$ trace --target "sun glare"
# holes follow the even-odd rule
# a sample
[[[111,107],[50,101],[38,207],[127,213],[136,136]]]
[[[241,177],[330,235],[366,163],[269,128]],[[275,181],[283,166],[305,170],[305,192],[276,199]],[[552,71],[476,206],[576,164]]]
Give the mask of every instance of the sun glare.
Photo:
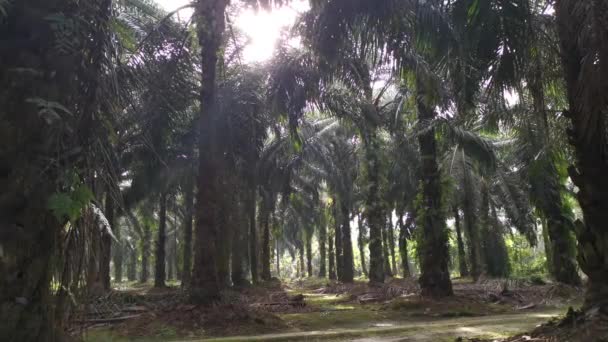
[[[308,9],[308,4],[304,1],[294,1],[290,5],[282,7],[275,8],[270,11],[262,10],[256,10],[248,8],[241,11],[234,20],[235,25],[249,37],[249,44],[243,51],[243,59],[247,62],[261,62],[270,59],[274,52],[277,41],[281,36],[281,32],[286,28],[290,27],[295,21],[298,15]],[[190,2],[190,0],[156,0],[166,11],[172,11]],[[178,13],[181,20],[191,15],[192,10],[184,10]]]

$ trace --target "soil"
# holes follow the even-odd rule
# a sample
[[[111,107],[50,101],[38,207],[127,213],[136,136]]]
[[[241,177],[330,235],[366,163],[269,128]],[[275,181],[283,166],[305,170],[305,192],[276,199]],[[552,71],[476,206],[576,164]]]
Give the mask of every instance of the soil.
[[[188,304],[184,293],[177,286],[158,290],[141,285],[120,287],[101,300],[106,307],[118,308],[118,317],[124,317],[126,308],[139,309],[135,316],[122,322],[97,323],[93,322],[81,324],[78,331],[86,330],[85,340],[90,342],[139,340],[152,341],[241,336],[247,336],[247,340],[259,335],[263,339],[271,338],[273,333],[280,340],[282,334],[291,334],[285,339],[328,340],[383,335],[383,341],[406,336],[412,340],[424,340],[429,336],[442,336],[470,338],[501,338],[532,329],[549,318],[566,312],[568,307],[579,305],[581,290],[561,285],[489,279],[474,283],[467,279],[456,279],[454,283],[455,297],[439,300],[431,300],[420,297],[417,282],[413,279],[393,279],[379,286],[371,286],[363,282],[344,284],[313,278],[282,284],[278,281],[226,291],[220,302],[211,307],[201,307]],[[471,325],[469,331],[457,330],[457,325]],[[434,325],[432,333],[421,327]],[[488,335],[486,331],[497,332]]]

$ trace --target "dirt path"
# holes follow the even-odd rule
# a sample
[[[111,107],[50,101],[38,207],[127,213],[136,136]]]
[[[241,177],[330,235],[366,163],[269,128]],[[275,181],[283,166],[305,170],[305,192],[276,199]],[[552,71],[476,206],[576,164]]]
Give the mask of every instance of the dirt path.
[[[492,316],[443,319],[423,322],[402,323],[388,322],[380,322],[354,329],[343,329],[273,334],[254,336],[237,336],[233,337],[196,340],[196,342],[211,341],[223,342],[236,341],[354,341],[363,342],[382,341],[386,342],[393,341],[453,341],[456,337],[499,338],[504,337],[529,330],[557,315],[563,314],[563,310],[549,310],[545,311],[529,312],[519,314],[497,315]]]

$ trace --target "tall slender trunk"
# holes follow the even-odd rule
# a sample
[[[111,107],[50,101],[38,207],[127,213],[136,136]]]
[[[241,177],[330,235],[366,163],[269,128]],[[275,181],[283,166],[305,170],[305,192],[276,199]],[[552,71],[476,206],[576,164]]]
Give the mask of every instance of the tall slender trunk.
[[[143,224],[143,236],[141,242],[142,257],[141,260],[141,267],[140,282],[145,283],[149,280],[149,263],[151,235],[151,227],[147,224]]]
[[[99,269],[99,274],[103,291],[109,291],[111,287],[110,265],[112,252],[112,236],[104,230],[101,236],[101,253],[99,261],[100,264]],[[115,223],[115,213],[113,200],[109,191],[106,192],[105,205],[105,215],[111,228],[114,229]]]
[[[183,254],[182,277],[181,275],[182,283],[182,287],[189,287],[190,283],[192,268],[192,239],[194,194],[194,186],[192,177],[188,175],[188,179],[186,183],[184,196],[185,206],[183,241]]]
[[[401,261],[401,265],[404,279],[405,278],[411,277],[411,272],[409,266],[409,260],[408,256],[407,243],[408,229],[411,224],[412,220],[411,215],[409,215],[404,225],[403,218],[403,212],[399,216],[399,229],[400,227],[399,236],[399,250]]]
[[[217,215],[219,214],[218,201],[221,197],[219,184],[219,180],[221,171],[218,165],[220,155],[218,151],[215,122],[216,110],[215,96],[216,90],[216,73],[225,27],[225,11],[229,0],[198,0],[195,6],[194,20],[197,25],[197,34],[201,50],[201,78],[199,136],[199,165],[197,181],[196,221],[194,264],[191,280],[190,296],[193,301],[201,303],[209,303],[219,298],[220,285],[216,266],[217,258],[217,241],[221,238],[217,221]]]
[[[218,210],[218,216],[216,220],[217,227],[222,227],[221,233],[218,232],[216,243],[216,266],[218,283],[221,290],[231,286],[230,261],[234,231],[235,220],[234,215],[234,207],[235,203],[234,198],[235,188],[231,182],[233,175],[223,179],[220,183],[222,190],[220,197],[221,198]],[[224,169],[231,173],[235,171],[223,161]]]
[[[342,276],[343,269],[343,260],[342,247],[343,245],[342,240],[341,223],[340,214],[337,207],[337,203],[335,201],[332,209],[334,216],[334,229],[335,233],[334,237],[335,247],[335,254],[336,264],[335,264],[337,279],[342,281],[343,275]]]
[[[448,266],[449,255],[448,248],[448,235],[444,216],[441,205],[442,201],[442,193],[440,175],[437,160],[437,152],[435,132],[434,128],[430,128],[418,137],[421,161],[422,187],[422,199],[417,218],[417,224],[420,228],[421,232],[418,246],[420,258],[421,274],[419,281],[423,296],[436,297],[451,296],[453,293]],[[418,118],[421,123],[430,124],[435,117],[434,109],[425,102],[429,100],[421,74],[417,74],[417,96]]]
[[[255,284],[259,281],[258,272],[258,243],[257,239],[256,216],[256,191],[254,185],[250,191],[248,200],[249,204],[248,208],[249,224],[249,259],[252,282]]]
[[[370,283],[380,283],[384,282],[384,263],[382,243],[382,231],[384,223],[384,219],[382,203],[380,196],[380,160],[379,156],[380,152],[380,144],[377,136],[377,132],[371,131],[364,135],[364,143],[367,174],[367,182],[369,185],[365,201],[365,214],[369,229],[369,246],[370,256],[369,279]]]
[[[389,224],[387,228],[388,228],[388,235],[389,249],[391,260],[392,273],[396,275],[398,273],[397,270],[395,254],[395,244],[394,231],[394,227],[392,223],[392,217],[391,219],[392,214],[389,214]]]
[[[113,250],[114,274],[114,282],[119,283],[123,281],[123,262],[124,244],[121,238],[121,229],[120,225],[115,223],[112,227],[113,233],[117,240],[115,248]]]
[[[299,251],[299,256],[298,273],[299,277],[304,277],[305,275],[305,266],[304,257],[305,253],[304,248],[305,250],[304,243],[305,242],[301,242],[300,244]]]
[[[386,221],[386,222],[382,229],[383,251],[384,269],[385,277],[392,277],[393,273],[391,269],[390,260],[389,244],[388,237],[388,217]]]
[[[486,181],[482,181],[481,192],[481,204],[480,211],[482,229],[481,232],[485,270],[490,277],[508,277],[510,270],[507,249],[500,223],[497,218],[495,209],[490,202],[489,196],[489,189]]]
[[[463,214],[465,234],[468,244],[470,265],[470,274],[475,282],[477,281],[482,272],[481,240],[477,223],[477,219],[476,206],[474,201],[475,195],[473,194],[470,174],[465,171],[463,178]],[[463,170],[466,170],[466,160],[463,149],[463,155],[462,160],[463,166]]]
[[[334,250],[334,238],[335,232],[334,234],[330,234],[328,238],[328,273],[329,279],[333,280],[337,279],[336,273],[335,260],[336,260]]]
[[[135,248],[129,249],[129,260],[127,266],[127,279],[130,281],[135,281],[137,278],[137,246],[132,246]]]
[[[362,269],[362,273],[367,277],[368,277],[368,270],[366,265],[365,252],[365,229],[363,217],[361,213],[360,213],[356,216],[358,216],[358,230],[359,228],[358,237],[358,245],[360,257],[360,261]]]
[[[327,233],[327,227],[324,221],[320,223],[319,230],[318,239],[320,259],[319,272],[319,277],[324,279],[327,275],[327,268],[326,261],[327,257],[326,253]]]
[[[270,204],[270,199],[266,198],[267,196],[266,194],[263,199],[262,218],[262,249],[261,253],[262,271],[262,278],[265,282],[271,279],[270,267],[271,263],[270,250],[270,215],[272,208]]]
[[[280,266],[280,254],[279,241],[277,238],[275,242],[276,246],[276,251],[275,255],[276,259],[276,270],[277,278],[279,278],[281,277]]]
[[[237,211],[235,225],[234,227],[235,231],[233,235],[231,265],[231,276],[234,286],[242,286],[247,284],[244,267],[245,265],[245,253],[247,249],[247,242],[245,238],[247,234],[247,219],[246,212],[243,201],[238,201],[236,208]]]
[[[608,163],[606,137],[606,112],[608,105],[608,28],[605,21],[608,16],[608,4],[604,1],[598,0],[590,1],[588,5],[581,10],[581,2],[572,0],[558,0],[555,5],[558,34],[561,45],[561,57],[564,70],[569,106],[565,116],[570,119],[572,126],[568,133],[576,154],[576,164],[570,167],[569,172],[572,181],[579,189],[577,197],[583,213],[584,222],[579,221],[575,224],[578,241],[578,258],[580,267],[589,277],[584,303],[587,309],[597,305],[604,310],[608,305],[608,230],[605,225],[608,219]],[[590,41],[581,38],[585,35],[589,36]]]
[[[552,153],[544,152],[543,157],[538,158],[542,151],[531,151],[534,155],[529,157],[535,168],[545,168],[543,173],[536,172],[530,175],[530,186],[532,194],[539,194],[531,197],[544,218],[543,230],[547,233],[542,236],[547,237],[550,243],[545,243],[549,264],[550,273],[557,281],[572,285],[580,285],[581,281],[576,264],[576,244],[574,234],[574,224],[567,213],[569,209],[563,203],[561,191],[562,186]],[[531,126],[534,122],[529,123],[529,128],[534,137],[539,140],[537,144],[543,148],[550,145],[550,128],[546,109],[541,54],[537,52],[534,56],[533,75],[528,81],[528,86],[533,99],[534,110],[537,114],[536,119],[537,130],[533,131]]]
[[[164,190],[160,195],[159,204],[159,219],[158,234],[156,242],[155,263],[155,269],[154,286],[158,288],[164,287],[166,286],[165,282],[166,276],[165,270],[166,252],[166,237],[167,215],[167,194]]]
[[[308,277],[313,277],[312,256],[312,234],[310,234],[310,235],[306,237],[306,261],[307,273]]]
[[[461,231],[460,218],[460,214],[458,209],[455,205],[453,208],[453,213],[455,221],[455,226],[457,237],[457,243],[459,262],[459,272],[461,277],[467,277],[469,274],[466,262],[466,254],[465,250]]]
[[[351,236],[350,219],[350,211],[349,206],[342,202],[341,203],[341,207],[342,215],[341,213],[342,223],[341,231],[342,239],[341,237],[342,246],[341,250],[342,252],[342,265],[343,269],[342,272],[342,279],[339,281],[350,283],[354,281],[354,270],[353,249]]]

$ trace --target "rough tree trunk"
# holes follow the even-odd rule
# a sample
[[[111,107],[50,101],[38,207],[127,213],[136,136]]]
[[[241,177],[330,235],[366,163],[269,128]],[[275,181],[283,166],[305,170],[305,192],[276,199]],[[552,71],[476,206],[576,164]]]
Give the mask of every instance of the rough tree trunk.
[[[398,273],[396,264],[395,247],[394,227],[392,223],[392,218],[389,216],[393,215],[389,215],[388,237],[389,247],[389,249],[391,260],[392,273],[395,275]]]
[[[461,277],[466,277],[469,275],[468,268],[466,262],[466,254],[463,240],[461,231],[460,218],[460,214],[458,209],[455,205],[453,208],[453,213],[455,221],[455,226],[457,237],[457,243],[459,262],[459,272]]]
[[[482,268],[481,241],[477,224],[476,206],[474,200],[474,195],[471,190],[472,185],[469,173],[465,171],[463,179],[464,185],[463,214],[465,234],[468,244],[470,265],[470,274],[475,282],[477,281],[482,272]],[[466,161],[463,155],[462,161],[464,170]]]
[[[389,242],[388,239],[388,218],[382,230],[383,251],[384,269],[385,277],[389,277],[389,278],[393,276],[393,273],[391,269],[390,262]]]
[[[270,267],[271,263],[270,250],[270,214],[272,210],[270,203],[270,199],[265,198],[263,199],[262,218],[262,247],[261,256],[262,268],[262,272],[261,276],[264,281],[269,281],[271,278]]]
[[[276,251],[275,255],[276,259],[276,270],[277,278],[279,278],[281,277],[280,266],[280,254],[279,241],[280,240],[276,239]]]
[[[358,241],[357,239],[358,245],[362,270],[362,272],[367,278],[368,276],[368,270],[366,265],[365,252],[365,229],[363,217],[361,213],[359,213],[358,216],[358,229],[359,227]]]
[[[337,278],[340,281],[343,277],[342,273],[343,271],[343,262],[342,245],[343,247],[342,241],[341,222],[338,211],[337,207],[337,203],[335,201],[332,209],[334,216],[334,229],[335,233],[334,238],[335,246],[335,257],[336,261],[335,266]]]
[[[197,182],[196,221],[194,264],[191,280],[190,295],[192,301],[200,303],[209,303],[219,298],[220,286],[216,267],[217,257],[217,241],[221,238],[216,219],[219,213],[218,201],[221,197],[219,179],[221,171],[218,166],[219,153],[216,144],[217,137],[214,122],[216,107],[215,99],[216,87],[216,71],[225,28],[225,11],[229,0],[198,0],[195,5],[194,20],[197,26],[197,34],[201,50],[201,78],[199,136],[199,151],[206,151],[200,154]]]
[[[309,234],[311,235],[306,237],[306,258],[307,276],[309,277],[313,277],[312,256],[312,234]]]
[[[412,215],[408,215],[405,226],[403,220],[403,213],[401,213],[399,217],[399,229],[400,227],[399,236],[399,251],[401,259],[401,265],[404,279],[411,276],[411,272],[409,266],[409,260],[408,256],[407,243],[408,229],[412,221],[411,216]]]
[[[326,222],[322,222],[319,227],[318,241],[319,247],[320,260],[319,273],[319,278],[325,278],[327,275],[327,266],[326,261],[327,257],[326,253],[327,233],[327,227],[325,223]]]
[[[141,266],[140,283],[146,283],[149,279],[149,263],[151,235],[151,227],[147,224],[143,224],[143,236],[141,242],[142,257],[141,260]]]
[[[111,286],[110,265],[112,253],[112,237],[104,230],[101,236],[101,252],[100,259],[99,274],[103,291],[106,292],[110,290]],[[111,228],[114,229],[115,225],[115,210],[113,200],[109,191],[106,192],[105,205],[105,215]]]
[[[384,223],[384,219],[382,203],[380,196],[380,161],[379,157],[380,149],[377,133],[373,131],[365,135],[364,144],[365,150],[366,166],[369,186],[365,200],[365,214],[369,229],[369,249],[370,253],[369,270],[369,279],[370,283],[384,283],[384,262],[382,244],[382,231]]]
[[[155,269],[154,286],[158,288],[166,287],[165,281],[166,277],[165,271],[166,247],[166,237],[167,215],[167,193],[163,191],[160,196],[159,203],[159,219],[158,234],[156,242],[155,261]]]
[[[182,269],[182,287],[189,287],[190,283],[192,268],[192,233],[193,223],[194,189],[192,178],[189,176],[186,183],[184,199],[185,203],[184,232],[183,264]]]
[[[258,244],[257,239],[256,216],[256,191],[254,185],[250,191],[248,200],[249,206],[248,205],[249,227],[249,262],[252,282],[255,284],[259,281],[258,270]]]
[[[135,281],[137,278],[137,247],[136,249],[135,245],[133,249],[129,249],[129,258],[127,266],[127,279],[130,281]]]
[[[247,233],[247,218],[245,209],[242,201],[238,201],[236,208],[237,212],[236,214],[232,246],[231,267],[231,275],[234,286],[241,286],[249,284],[245,277],[245,253],[247,250],[247,243],[246,239]]]
[[[449,296],[453,294],[448,265],[449,258],[447,229],[441,205],[442,201],[442,193],[440,175],[437,162],[437,152],[435,132],[434,128],[430,128],[418,137],[421,159],[422,189],[422,199],[417,218],[417,224],[421,230],[418,248],[420,257],[421,273],[419,280],[423,296],[434,297],[440,297]],[[418,118],[421,123],[429,124],[434,119],[435,114],[432,108],[426,103],[428,95],[425,93],[424,84],[420,74],[417,77],[417,96]]]
[[[328,273],[329,279],[333,280],[337,280],[335,263],[334,242],[334,234],[330,234],[328,238]]]
[[[342,237],[341,238],[342,246],[341,250],[342,254],[342,268],[343,266],[342,275],[342,279],[339,279],[340,281],[348,283],[352,283],[354,279],[354,270],[353,249],[351,236],[350,219],[350,211],[348,206],[341,202],[341,209],[342,213],[341,216],[343,223],[342,222],[341,233]]]
[[[573,182],[579,189],[577,197],[583,213],[584,222],[576,222],[576,231],[578,242],[578,258],[580,267],[589,277],[584,307],[598,306],[604,309],[608,306],[608,231],[606,224],[608,216],[608,166],[606,136],[606,111],[608,107],[608,26],[608,4],[601,0],[590,1],[585,9],[588,15],[584,15],[580,10],[582,2],[571,0],[559,0],[555,5],[559,37],[561,45],[561,57],[564,70],[569,106],[569,110],[564,114],[573,123],[568,135],[576,153],[576,164],[570,167],[569,172]],[[586,34],[591,41],[580,40]],[[588,57],[593,53],[594,58]]]

